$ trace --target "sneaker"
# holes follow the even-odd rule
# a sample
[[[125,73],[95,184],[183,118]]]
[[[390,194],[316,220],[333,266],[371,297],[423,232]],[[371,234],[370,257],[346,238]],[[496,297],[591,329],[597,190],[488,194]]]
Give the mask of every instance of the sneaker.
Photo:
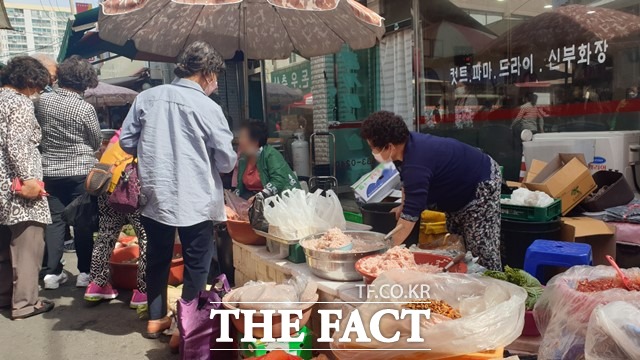
[[[81,273],[77,276],[76,283],[76,287],[84,288],[88,286],[89,286],[90,282],[91,282],[90,275],[86,273]]]
[[[112,288],[111,284],[106,284],[105,286],[101,287],[95,283],[91,282],[88,286],[84,296],[84,300],[93,302],[97,301],[108,300],[116,299],[118,295],[118,292]]]
[[[62,273],[58,275],[50,274],[45,276],[44,279],[44,288],[49,290],[53,290],[58,289],[60,285],[65,283],[68,281],[68,277],[66,273],[63,271]]]
[[[146,293],[140,293],[137,289],[133,291],[133,293],[132,298],[130,304],[130,308],[135,309],[139,308],[139,307],[147,305],[147,297]]]
[[[76,253],[74,240],[68,240],[64,242],[64,252],[67,253]]]

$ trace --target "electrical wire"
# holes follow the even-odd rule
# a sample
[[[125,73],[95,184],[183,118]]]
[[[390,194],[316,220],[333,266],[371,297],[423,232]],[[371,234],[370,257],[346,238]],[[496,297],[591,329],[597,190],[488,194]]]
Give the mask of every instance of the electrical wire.
[[[19,56],[29,55],[31,53],[51,48],[62,43],[62,41],[56,41],[56,42],[43,46],[31,49],[27,49],[27,50],[16,53],[1,55],[0,57],[1,59],[14,57]]]

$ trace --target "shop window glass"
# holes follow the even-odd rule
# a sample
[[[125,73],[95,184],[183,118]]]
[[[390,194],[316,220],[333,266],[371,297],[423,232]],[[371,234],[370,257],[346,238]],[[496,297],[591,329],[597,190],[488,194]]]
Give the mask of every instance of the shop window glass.
[[[535,133],[624,130],[640,130],[640,98],[637,93],[640,82],[640,0],[607,2],[606,7],[577,0],[557,1],[544,0],[506,1],[433,0],[420,2],[423,44],[423,66],[418,74],[423,85],[418,96],[420,103],[417,124],[421,131],[457,138],[487,151],[504,166],[506,178],[517,179],[522,155],[521,130],[528,129]]]
[[[313,131],[313,114],[314,100],[312,92],[313,83],[311,61],[293,53],[289,59],[265,61],[266,91],[266,116],[271,138],[280,138],[280,148],[291,165],[292,163],[291,145],[294,140],[294,134],[298,131],[302,131],[306,140]],[[258,85],[255,98],[261,98]]]

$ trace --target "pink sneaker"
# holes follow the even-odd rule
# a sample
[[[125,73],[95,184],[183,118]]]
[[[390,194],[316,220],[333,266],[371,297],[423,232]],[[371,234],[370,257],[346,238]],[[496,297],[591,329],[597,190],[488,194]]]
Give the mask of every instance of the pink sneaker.
[[[147,295],[146,293],[142,293],[136,289],[133,292],[132,298],[130,304],[130,308],[135,309],[139,307],[147,305]]]
[[[110,300],[114,299],[118,296],[118,292],[112,288],[111,284],[106,284],[103,288],[93,282],[91,282],[87,288],[87,289],[83,298],[87,301],[95,302],[103,300]]]

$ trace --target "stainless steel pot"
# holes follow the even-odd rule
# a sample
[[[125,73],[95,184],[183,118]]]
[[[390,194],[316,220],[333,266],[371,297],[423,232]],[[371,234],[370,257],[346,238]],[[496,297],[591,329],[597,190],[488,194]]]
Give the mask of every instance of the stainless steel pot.
[[[314,239],[321,237],[324,233],[319,233],[300,240],[300,244],[303,248],[306,256],[307,263],[314,275],[325,279],[339,281],[354,281],[362,279],[362,275],[356,271],[355,264],[359,259],[367,256],[385,252],[387,248],[385,246],[377,250],[362,252],[346,252],[315,250],[305,246],[308,241]],[[383,242],[384,234],[367,231],[345,231],[345,233],[355,239],[374,242]]]

